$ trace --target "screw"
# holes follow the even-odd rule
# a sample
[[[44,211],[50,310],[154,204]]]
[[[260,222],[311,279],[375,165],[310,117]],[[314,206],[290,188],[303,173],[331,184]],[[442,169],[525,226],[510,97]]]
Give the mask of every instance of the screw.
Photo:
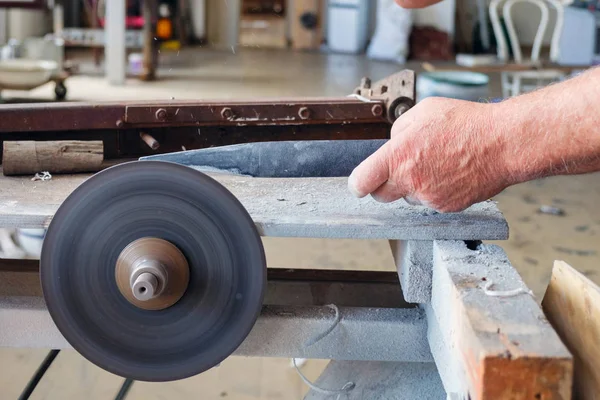
[[[161,108],[157,110],[155,116],[157,120],[162,121],[166,120],[167,116],[167,110],[163,108]]]
[[[310,110],[306,107],[301,107],[298,112],[299,117],[304,120],[305,120],[309,118],[311,113]]]
[[[374,116],[381,116],[383,113],[383,109],[381,105],[379,104],[377,104],[373,106],[371,111]]]
[[[118,128],[122,128],[124,125],[124,124],[123,120],[120,119],[116,121],[116,125]]]
[[[232,119],[234,115],[234,114],[231,108],[227,107],[226,107],[222,109],[221,114],[222,118],[227,119]]]

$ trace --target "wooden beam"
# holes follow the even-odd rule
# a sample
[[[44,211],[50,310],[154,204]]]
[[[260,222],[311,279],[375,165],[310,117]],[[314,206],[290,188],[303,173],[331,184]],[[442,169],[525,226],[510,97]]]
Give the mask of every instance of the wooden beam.
[[[543,300],[542,305],[548,319],[564,342],[575,357],[574,392],[574,398],[578,399],[589,400],[600,398],[600,288],[587,278],[563,261],[555,261],[550,283]]]
[[[571,355],[547,321],[538,305],[500,247],[489,245],[482,245],[471,251],[463,241],[435,241],[433,252],[433,278],[431,303],[425,306],[428,318],[428,335],[431,349],[437,364],[446,390],[474,400],[481,399],[489,400],[500,399],[527,400],[571,399],[571,393],[573,361]],[[516,296],[499,296],[500,291],[510,291],[522,288]],[[491,282],[493,287],[485,289]]]

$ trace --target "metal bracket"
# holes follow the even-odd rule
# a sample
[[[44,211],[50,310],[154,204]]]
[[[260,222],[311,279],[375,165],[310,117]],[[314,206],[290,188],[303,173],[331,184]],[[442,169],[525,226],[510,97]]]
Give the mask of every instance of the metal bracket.
[[[370,79],[366,77],[362,79],[360,86],[355,89],[355,94],[370,100],[382,100],[386,106],[385,114],[389,122],[392,123],[400,116],[416,104],[416,75],[414,71],[410,70],[404,70],[389,76],[372,84]]]

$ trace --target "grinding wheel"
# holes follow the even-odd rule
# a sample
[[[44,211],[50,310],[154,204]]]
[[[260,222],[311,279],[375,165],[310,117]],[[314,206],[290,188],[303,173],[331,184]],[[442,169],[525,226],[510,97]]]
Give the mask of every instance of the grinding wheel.
[[[91,362],[113,373],[138,380],[165,381],[185,378],[202,372],[218,364],[235,350],[248,335],[260,312],[266,283],[266,263],[261,239],[247,211],[229,191],[213,179],[193,169],[168,162],[139,161],[119,165],[100,172],[83,183],[64,201],[53,218],[44,241],[41,259],[41,283],[48,309],[59,330],[71,345]]]

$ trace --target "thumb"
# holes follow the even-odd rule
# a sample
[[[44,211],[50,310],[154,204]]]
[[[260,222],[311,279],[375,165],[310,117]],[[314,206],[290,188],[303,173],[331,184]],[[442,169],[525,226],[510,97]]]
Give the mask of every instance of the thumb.
[[[389,154],[391,154],[391,141],[389,141],[355,168],[349,177],[348,182],[348,188],[354,196],[361,198],[373,192],[389,179]]]

